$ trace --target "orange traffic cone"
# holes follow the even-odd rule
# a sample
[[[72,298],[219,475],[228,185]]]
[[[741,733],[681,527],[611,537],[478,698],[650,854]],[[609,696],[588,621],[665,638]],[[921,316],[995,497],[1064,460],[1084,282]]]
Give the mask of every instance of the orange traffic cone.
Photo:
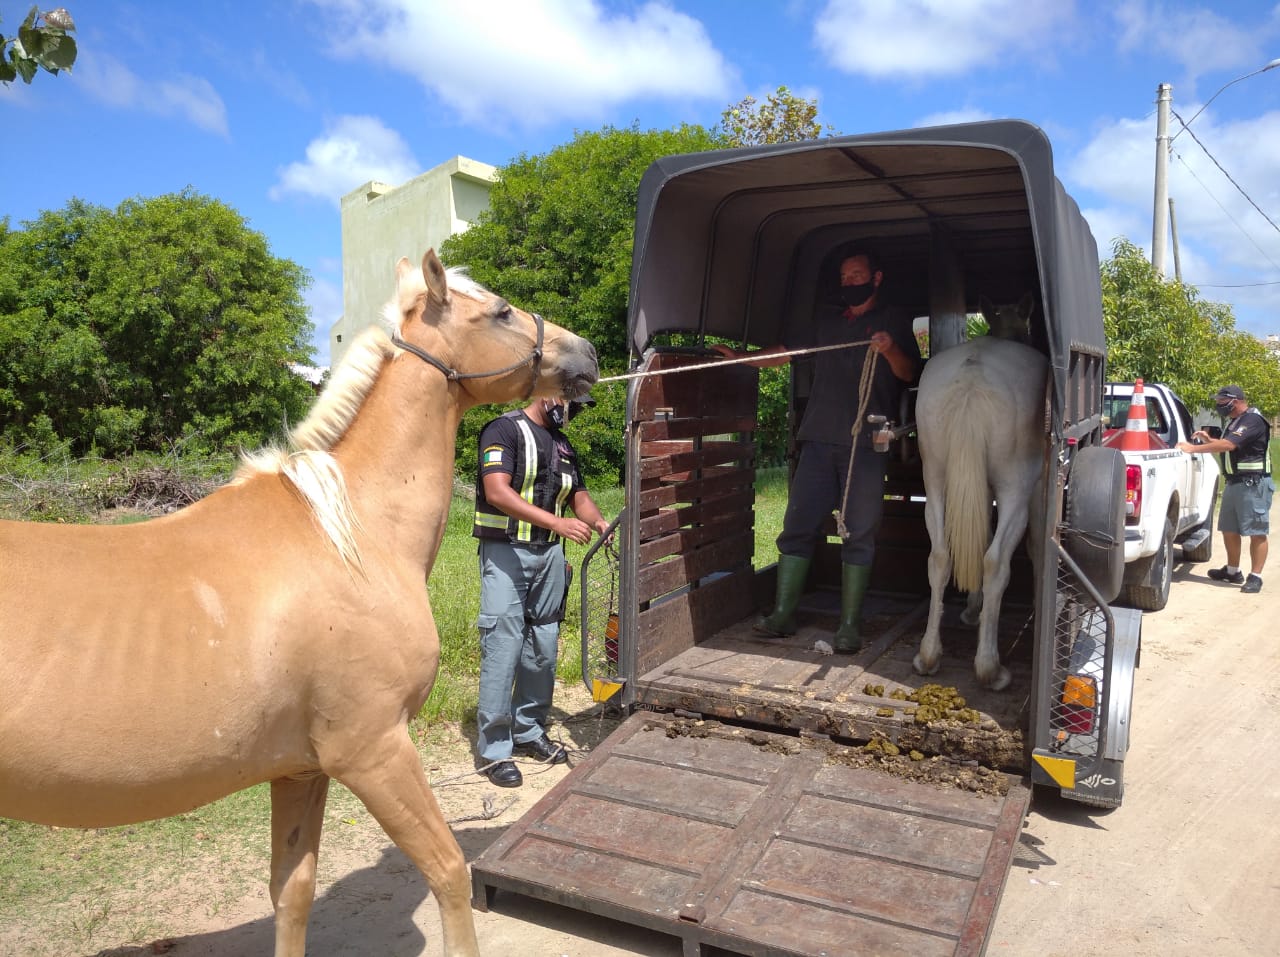
[[[1156,435],[1148,431],[1146,407],[1142,379],[1138,377],[1134,384],[1130,405],[1124,429],[1114,431],[1104,438],[1103,444],[1124,451],[1148,451],[1168,448],[1167,444]]]

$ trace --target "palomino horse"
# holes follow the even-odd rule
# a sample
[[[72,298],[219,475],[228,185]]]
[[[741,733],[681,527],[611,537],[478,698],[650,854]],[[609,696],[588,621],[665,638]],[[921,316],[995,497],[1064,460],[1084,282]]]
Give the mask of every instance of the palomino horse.
[[[1010,558],[1028,525],[1029,503],[1038,499],[1047,450],[1043,411],[1048,365],[1044,354],[1016,339],[1025,339],[1033,300],[1029,293],[1015,306],[994,307],[983,297],[980,305],[993,334],[962,343],[928,359],[921,377],[916,406],[917,429],[926,495],[925,519],[932,546],[928,564],[931,598],[927,627],[912,665],[922,676],[937,673],[942,651],[940,631],[944,592],[953,572],[957,586],[969,594],[962,621],[980,626],[974,673],[982,684],[1000,691],[1010,683],[1010,672],[1000,663],[997,636],[1001,600],[1008,583]],[[1039,560],[1040,522],[1031,522],[1032,562]],[[992,495],[998,508],[995,532],[991,533]]]
[[[431,792],[406,724],[429,695],[440,650],[425,583],[444,533],[451,494],[456,433],[463,412],[473,405],[533,396],[580,397],[599,376],[595,351],[586,340],[513,307],[439,261],[429,250],[417,270],[404,258],[397,265],[397,290],[384,313],[397,335],[373,327],[359,337],[307,418],[291,433],[293,451],[267,450],[247,460],[231,483],[184,510],[139,525],[103,527],[0,522],[0,816],[69,827],[105,827],[178,814],[259,782],[271,781],[272,855],[270,893],[276,911],[276,957],[303,957],[329,779],[347,785],[424,875],[441,911],[445,954],[476,955],[467,864]]]

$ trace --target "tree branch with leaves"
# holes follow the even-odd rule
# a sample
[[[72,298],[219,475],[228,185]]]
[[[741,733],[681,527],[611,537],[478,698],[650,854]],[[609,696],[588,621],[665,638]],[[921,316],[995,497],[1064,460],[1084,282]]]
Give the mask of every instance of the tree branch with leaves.
[[[29,85],[40,68],[56,75],[61,69],[70,72],[77,56],[77,47],[74,39],[68,35],[75,27],[73,19],[65,8],[41,12],[34,5],[19,28],[16,36],[6,36],[0,32],[0,82],[7,84],[20,77]]]

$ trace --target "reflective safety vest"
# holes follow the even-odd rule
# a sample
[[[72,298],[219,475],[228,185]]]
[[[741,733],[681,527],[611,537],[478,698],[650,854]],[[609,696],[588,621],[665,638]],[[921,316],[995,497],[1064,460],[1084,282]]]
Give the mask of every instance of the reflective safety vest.
[[[1270,426],[1266,419],[1256,408],[1251,407],[1227,425],[1229,429],[1246,416],[1254,415],[1261,421],[1263,428],[1261,435],[1252,437],[1248,443],[1222,455],[1224,475],[1271,475],[1270,443]]]
[[[549,530],[506,514],[488,503],[484,495],[484,475],[497,469],[509,475],[511,485],[524,500],[559,517],[563,515],[575,491],[582,487],[574,451],[562,433],[549,430],[532,422],[521,410],[514,410],[490,422],[481,433],[473,530],[473,537],[504,540],[514,543],[556,543],[561,537]]]

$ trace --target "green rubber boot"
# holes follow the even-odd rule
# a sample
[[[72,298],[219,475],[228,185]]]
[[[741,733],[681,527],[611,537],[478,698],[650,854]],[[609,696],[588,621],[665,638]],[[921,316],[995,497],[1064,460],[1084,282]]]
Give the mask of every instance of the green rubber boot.
[[[802,594],[810,565],[811,559],[779,554],[777,566],[777,594],[774,609],[770,615],[759,618],[753,627],[756,631],[775,637],[785,637],[795,633],[794,613]]]
[[[834,636],[833,647],[835,652],[843,654],[855,654],[862,648],[862,640],[858,631],[858,624],[864,596],[868,586],[871,574],[871,565],[862,565],[842,564],[841,599],[841,614],[839,626]]]

